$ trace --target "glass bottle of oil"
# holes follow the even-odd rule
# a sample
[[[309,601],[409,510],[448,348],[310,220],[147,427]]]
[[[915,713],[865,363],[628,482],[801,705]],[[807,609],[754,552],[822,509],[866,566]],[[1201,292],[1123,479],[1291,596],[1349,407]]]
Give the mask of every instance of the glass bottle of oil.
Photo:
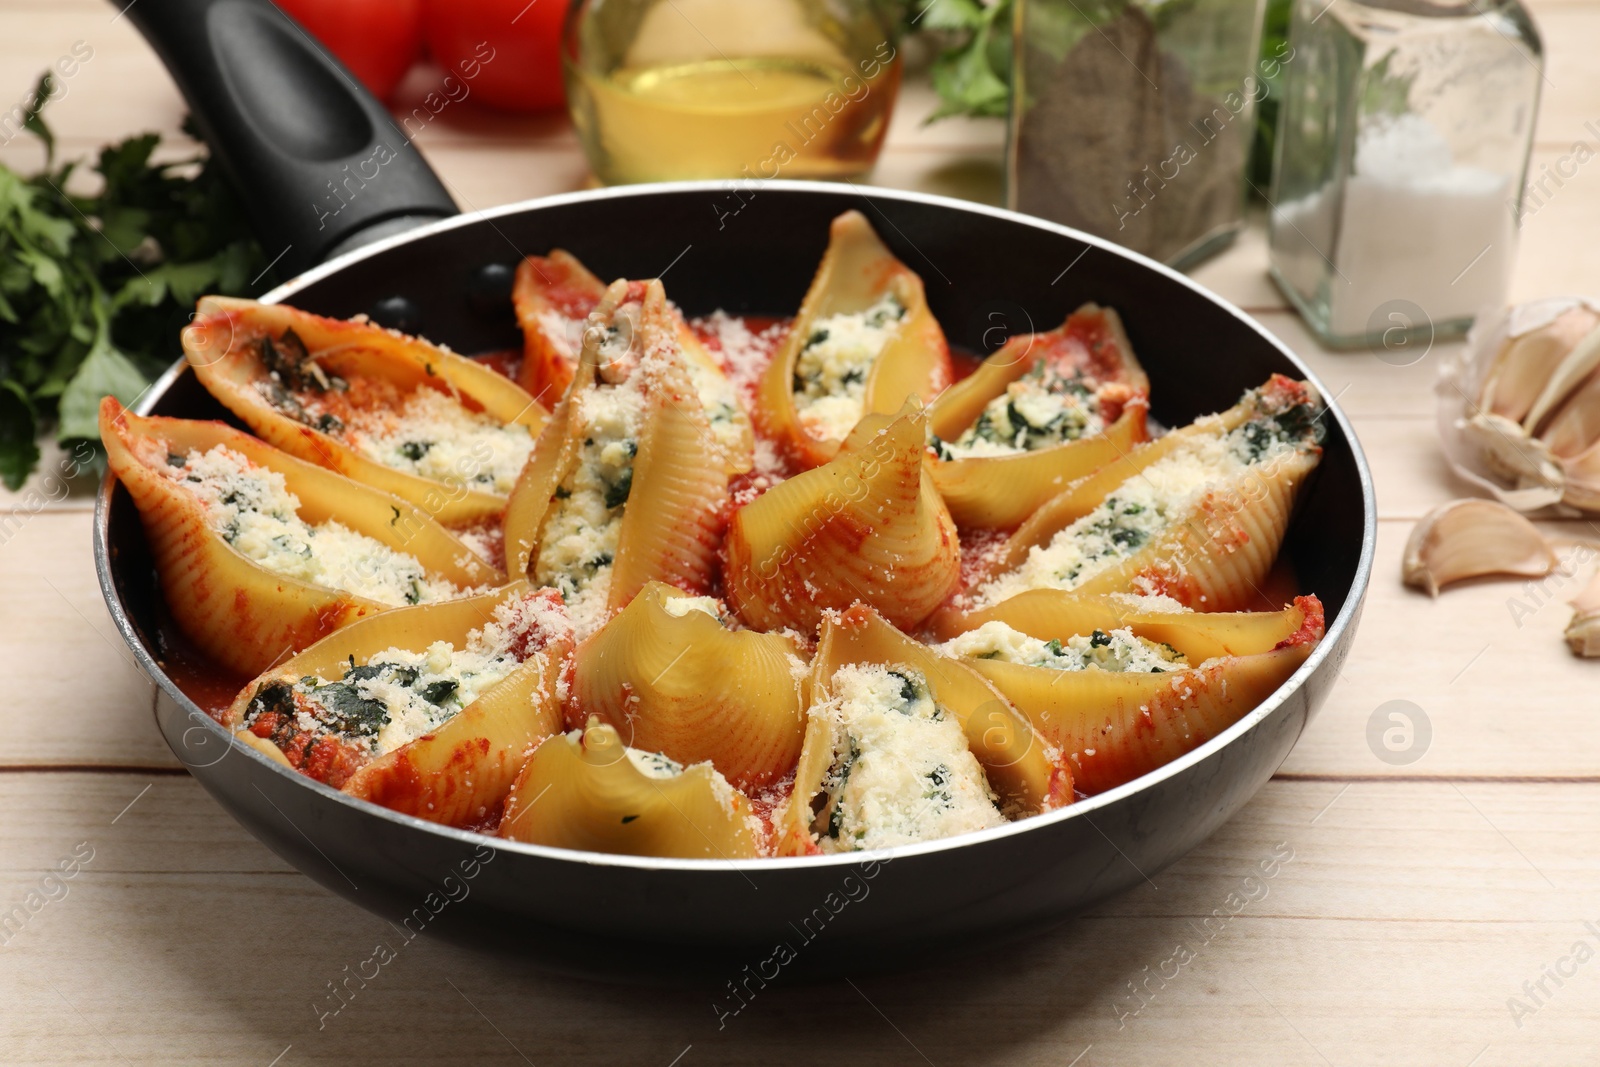
[[[569,107],[595,177],[605,184],[704,178],[843,178],[871,170],[883,142],[901,77],[898,47],[884,0],[574,0],[566,23],[563,62]]]

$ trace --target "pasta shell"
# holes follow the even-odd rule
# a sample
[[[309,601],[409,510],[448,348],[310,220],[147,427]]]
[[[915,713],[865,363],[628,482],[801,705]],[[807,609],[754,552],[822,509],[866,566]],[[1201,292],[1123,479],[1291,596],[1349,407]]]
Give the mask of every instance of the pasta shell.
[[[960,551],[955,528],[924,464],[926,418],[912,400],[898,417],[875,415],[864,418],[834,460],[781,483],[733,514],[726,541],[725,586],[729,602],[747,623],[759,629],[795,628],[810,634],[826,610],[842,610],[859,599],[902,628],[914,628],[947,597],[959,579]]]
[[[576,729],[591,715],[617,728],[629,746],[659,752],[685,765],[708,761],[740,789],[757,789],[787,774],[799,756],[805,723],[801,684],[803,664],[793,639],[784,635],[728,630],[718,616],[716,602],[699,600],[662,583],[652,582],[617,616],[578,647],[567,724]]]
[[[1203,417],[1156,440],[1138,446],[1108,465],[1074,482],[1044,503],[1022,523],[1007,541],[1003,551],[994,564],[995,570],[1008,569],[1020,565],[1031,548],[1048,542],[1055,534],[1091,512],[1115,489],[1148,468],[1180,451],[1199,438],[1231,432],[1248,420],[1254,408],[1248,399],[1218,415]]]
[[[626,747],[614,728],[591,719],[586,729],[552,737],[540,744],[524,767],[507,802],[499,830],[500,837],[541,845],[604,853],[696,859],[737,859],[759,856],[762,834],[747,798],[732,787],[708,762],[685,768],[647,752]]]
[[[305,676],[331,680],[344,678],[347,666],[365,666],[379,654],[397,649],[424,653],[433,642],[445,642],[458,650],[468,647],[470,634],[491,622],[502,623],[498,610],[517,627],[507,639],[521,664],[434,730],[362,764],[341,781],[330,781],[346,793],[419,818],[457,827],[481,823],[498,809],[534,745],[562,728],[557,686],[573,646],[570,623],[552,591],[534,591],[523,581],[494,593],[387,612],[363,619],[326,638],[250,683],[223,719],[243,737],[270,748],[288,763],[280,747],[244,727],[248,710],[261,691],[275,685],[292,686]],[[308,771],[304,752],[298,770]]]
[[[1148,382],[1115,312],[1088,303],[1071,314],[1060,328],[1043,334],[1014,336],[972,374],[943,392],[929,409],[929,422],[942,456],[932,466],[933,479],[959,527],[1013,528],[1071,483],[1117,460],[1146,439]],[[951,448],[1009,388],[1031,373],[1042,377],[1041,386],[1063,379],[1081,382],[1089,393],[1084,405],[1105,424],[1103,431],[1009,454],[977,455],[950,455]],[[1049,406],[1050,413],[1062,419],[1066,413],[1059,399]],[[1054,392],[1036,391],[1051,400],[1065,393],[1059,388]],[[1017,417],[1009,407],[1008,432]]]
[[[850,210],[832,221],[828,248],[789,332],[760,383],[758,418],[764,429],[801,467],[815,467],[833,458],[861,415],[897,413],[911,396],[930,403],[952,380],[951,365],[946,338],[927,306],[921,279],[890,253],[861,214]],[[836,316],[866,316],[880,303],[892,298],[901,315],[875,353],[853,360],[851,368],[836,367],[842,384],[821,383],[823,407],[808,402],[803,413],[796,387],[802,357],[826,320]],[[860,393],[852,397],[846,384],[859,374]]]
[[[243,456],[251,464],[282,476],[287,490],[299,498],[298,518],[313,526],[332,520],[418,562],[428,580],[448,584],[439,591],[449,596],[456,588],[501,584],[505,577],[416,506],[286,454],[221,423],[138,417],[108,397],[100,407],[100,427],[111,470],[128,490],[141,516],[167,605],[179,627],[204,653],[224,668],[249,676],[259,673],[284,654],[306,646],[360,617],[388,609],[394,604],[274,572],[237,551],[209,523],[200,499],[159,470],[169,456],[201,454],[221,446]],[[362,586],[362,574],[343,573],[344,584]]]
[[[522,389],[486,365],[368,322],[328,319],[284,305],[210,296],[201,299],[196,320],[181,333],[186,358],[205,388],[266,441],[299,458],[329,468],[417,505],[445,524],[464,526],[498,519],[506,504],[506,495],[548,413]],[[292,332],[309,358],[306,388],[296,391],[265,363],[263,352]],[[395,422],[414,403],[408,418],[427,439],[388,446],[406,420]],[[301,400],[312,395],[327,410],[318,415]],[[268,390],[282,391],[281,404],[269,399]],[[287,414],[283,405],[292,405],[303,417]],[[343,389],[316,383],[344,383]]]
[[[561,588],[578,621],[580,636],[593,632],[609,613],[622,607],[651,580],[698,592],[709,588],[728,498],[728,478],[723,465],[703,462],[709,431],[698,397],[689,386],[672,313],[659,281],[644,283],[642,299],[634,299],[628,282],[614,282],[590,319],[577,375],[544,429],[507,507],[505,522],[506,551],[510,573]]]
[[[1320,427],[1312,413],[1320,410],[1320,402],[1309,386],[1277,376],[1223,416],[1207,418],[1152,444],[1075,485],[1045,507],[1052,512],[1047,520],[1029,520],[1010,539],[994,565],[974,582],[972,590],[941,609],[932,620],[933,631],[946,638],[982,624],[996,605],[1031,588],[1053,588],[1085,594],[1127,592],[1166,595],[1189,607],[1209,611],[1236,611],[1254,602],[1285,535],[1298,490],[1320,461]],[[1258,443],[1254,433],[1278,426],[1291,448],[1233,464],[1228,457],[1241,440]],[[1138,498],[1149,490],[1161,505],[1129,503],[1126,514],[1157,515],[1170,504],[1165,520],[1142,530],[1127,528],[1118,502]],[[1054,556],[1082,551],[1063,579]],[[1095,538],[1116,544],[1088,551]],[[1176,473],[1157,476],[1157,461],[1173,460],[1161,470]],[[1184,494],[1161,487],[1175,482],[1186,486]]]
[[[1054,590],[1035,590],[1012,598],[983,614],[982,622],[998,621],[1026,635],[1045,640],[1127,627],[1143,638],[1171,646],[1196,663],[1220,657],[1250,656],[1272,650],[1300,630],[1308,617],[1323,618],[1319,601],[1312,611],[1309,604],[1297,603],[1280,611],[1198,612],[1190,610],[1151,610],[1146,598],[1106,594],[1069,594]]]
[[[1057,751],[1044,741],[1016,708],[970,667],[902,634],[869,607],[859,604],[824,621],[810,679],[812,709],[831,698],[831,683],[841,668],[855,664],[909,668],[925,679],[935,704],[956,717],[1005,814],[1015,818],[1061,806],[1072,801],[1072,777]],[[774,816],[775,850],[784,856],[816,851],[813,832],[814,806],[832,763],[837,739],[829,722],[813,712],[808,717],[807,731],[791,795]]]
[[[525,354],[518,380],[529,393],[552,405],[565,393],[577,368],[586,318],[599,304],[606,291],[606,286],[573,255],[557,248],[547,257],[529,256],[519,265],[512,297],[525,340]],[[721,364],[689,326],[680,313],[669,305],[668,312],[676,327],[678,344],[686,359],[686,370],[710,422],[711,434],[722,451],[730,474],[744,473],[753,467],[754,437],[751,422]],[[643,300],[645,281],[630,281],[629,300]]]
[[[528,256],[517,267],[513,289],[513,304],[524,338],[524,358],[518,374],[518,384],[543,403],[552,406],[566,393],[577,366],[585,321],[605,293],[606,285],[586,268],[575,256],[557,248],[547,256]]]
[[[1303,664],[1324,634],[1323,609],[1316,597],[1302,597],[1284,611],[1217,615],[1196,613],[1147,614],[1124,612],[1101,601],[1101,618],[1086,630],[1082,617],[1066,628],[1044,624],[1037,613],[1012,613],[1029,615],[1024,625],[1011,624],[1034,638],[1060,640],[1122,626],[1140,637],[1167,644],[1185,654],[1191,667],[1156,673],[1125,673],[1091,667],[1073,671],[988,659],[963,659],[1025,713],[1040,735],[1068,755],[1076,789],[1089,796],[1131,781],[1208,741],[1246,715],[1281,686]]]

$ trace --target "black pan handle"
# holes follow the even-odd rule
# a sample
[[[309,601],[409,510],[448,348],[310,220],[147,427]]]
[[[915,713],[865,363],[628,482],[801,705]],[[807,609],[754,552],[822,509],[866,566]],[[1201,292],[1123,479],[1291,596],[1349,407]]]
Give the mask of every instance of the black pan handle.
[[[198,126],[242,198],[263,249],[284,279],[362,243],[459,211],[445,188],[387,111],[341,64],[268,0],[140,0],[125,11],[168,68],[191,109]]]

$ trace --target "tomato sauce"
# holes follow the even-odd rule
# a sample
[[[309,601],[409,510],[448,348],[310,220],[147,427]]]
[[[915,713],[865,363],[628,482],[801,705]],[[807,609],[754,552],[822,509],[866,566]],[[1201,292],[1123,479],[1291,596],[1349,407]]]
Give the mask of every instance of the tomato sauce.
[[[515,381],[520,371],[523,354],[522,349],[508,348],[478,353],[471,357],[510,380]]]

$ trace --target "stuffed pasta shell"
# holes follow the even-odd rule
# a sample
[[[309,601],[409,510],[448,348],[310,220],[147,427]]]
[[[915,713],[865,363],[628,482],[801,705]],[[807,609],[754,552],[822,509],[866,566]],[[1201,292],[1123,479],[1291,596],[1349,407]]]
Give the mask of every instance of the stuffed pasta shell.
[[[591,715],[616,728],[630,746],[656,751],[686,765],[707,761],[742,789],[760,788],[785,775],[798,758],[804,733],[802,683],[807,669],[796,641],[788,635],[733,629],[728,614],[715,598],[692,596],[659,582],[651,582],[619,614],[577,648],[567,726],[580,728]]]
[[[606,292],[606,285],[571,254],[557,248],[547,256],[528,256],[518,267],[512,297],[524,337],[524,357],[518,381],[530,394],[552,405],[565,393],[578,367],[582,336],[588,315],[593,312]],[[711,435],[723,455],[731,475],[748,471],[753,465],[754,436],[751,423],[723,367],[674,307],[668,306],[689,379],[710,424]],[[646,282],[628,282],[631,299],[642,300]]]
[[[831,459],[863,415],[897,413],[910,396],[929,402],[951,382],[951,363],[944,333],[928,308],[921,279],[888,251],[861,213],[849,211],[832,221],[828,248],[788,334],[761,381],[758,416],[766,433],[781,445],[801,467],[814,467]]]
[[[1230,611],[1248,606],[1273,563],[1287,528],[1296,494],[1321,457],[1321,401],[1308,384],[1276,376],[1224,416],[1206,418],[1151,445],[1062,493],[1063,507],[1052,501],[1010,538],[998,568],[937,614],[933,627],[946,637],[979,626],[1012,597],[1035,590],[1086,593],[1127,592],[1162,594],[1201,611]],[[1118,475],[1124,479],[1106,488],[1091,507],[1084,498]],[[1080,516],[1053,529],[1064,517]]]
[[[356,619],[391,608],[451,599],[470,587],[501,584],[505,577],[415,505],[290,456],[221,423],[136,416],[108,397],[100,407],[100,429],[111,469],[128,491],[140,513],[165,599],[178,626],[204,653],[231,671],[253,676],[286,653],[304,647]]]
[[[483,364],[367,322],[333,320],[284,305],[208,296],[199,302],[197,319],[181,334],[187,360],[206,389],[266,441],[299,458],[339,472],[415,504],[448,525],[472,525],[497,520],[548,412],[514,383]]]
[[[998,691],[963,663],[903,635],[864,604],[825,619],[811,673],[807,731],[792,793],[775,817],[775,847],[780,854],[851,851],[925,841],[1002,825],[1006,820],[1045,811],[1072,801],[1071,776],[1057,753]]]
[[[647,282],[639,294],[621,280],[612,285],[588,321],[577,375],[545,428],[511,498],[505,517],[506,552],[510,573],[560,590],[573,612],[581,636],[587,636],[649,582],[658,580],[685,589],[706,592],[714,575],[717,538],[725,522],[729,480],[724,465],[703,459],[710,433],[706,415],[688,379],[675,319],[659,281]]]
[[[810,635],[826,610],[842,610],[858,600],[869,604],[896,625],[909,629],[919,624],[949,595],[959,578],[960,552],[955,526],[927,471],[925,462],[926,418],[913,399],[898,416],[869,415],[861,420],[834,460],[789,479],[734,513],[726,537],[724,577],[728,601],[745,622],[760,629],[791,627]]]
[[[1041,735],[1067,755],[1077,791],[1090,795],[1128,782],[1203,744],[1260,705],[1304,663],[1324,633],[1323,609],[1316,597],[1302,597],[1281,612],[1194,613],[1159,598],[1033,596],[1024,594],[986,623],[943,644],[942,652],[960,657],[1024,712]]]
[[[1013,337],[969,376],[949,388],[930,406],[934,482],[960,527],[1013,528],[1070,483],[1115,461],[1145,440],[1148,383],[1115,312],[1089,303],[1071,314],[1060,328],[1046,333]]]
[[[534,751],[516,781],[498,831],[502,838],[556,847],[606,853],[696,859],[739,859],[762,855],[765,833],[760,819],[753,813],[749,800],[707,762],[686,766],[658,753],[627,746],[613,727],[592,718],[584,729],[549,737]]]
[[[356,796],[422,819],[459,827],[493,820],[532,746],[562,727],[558,685],[572,647],[571,625],[557,594],[518,582],[496,593],[405,609],[363,619],[319,642],[251,682],[224,716],[224,724],[302,773]]]

